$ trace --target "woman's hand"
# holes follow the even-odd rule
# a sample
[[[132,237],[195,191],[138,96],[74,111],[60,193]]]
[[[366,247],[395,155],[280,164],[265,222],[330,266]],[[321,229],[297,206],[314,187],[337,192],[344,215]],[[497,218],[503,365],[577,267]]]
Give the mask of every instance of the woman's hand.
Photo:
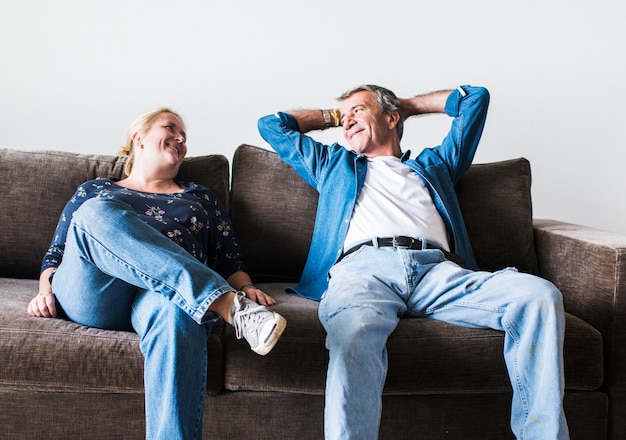
[[[245,293],[248,298],[252,300],[261,305],[268,306],[275,305],[277,301],[262,290],[253,285],[249,284],[242,287],[242,291]]]
[[[39,294],[34,298],[30,302],[27,310],[30,315],[38,317],[48,317],[55,318],[57,317],[56,300],[51,288],[50,277],[54,269],[50,268],[44,271],[40,276],[39,283]]]
[[[50,291],[51,292],[40,292],[36,297],[32,299],[28,306],[28,313],[33,316],[42,317],[57,318],[56,302],[54,294]]]
[[[242,271],[237,271],[227,278],[227,282],[237,290],[243,291],[250,300],[254,301],[263,306],[270,306],[276,304],[276,300],[267,294],[262,290],[253,285],[252,281],[247,273]]]

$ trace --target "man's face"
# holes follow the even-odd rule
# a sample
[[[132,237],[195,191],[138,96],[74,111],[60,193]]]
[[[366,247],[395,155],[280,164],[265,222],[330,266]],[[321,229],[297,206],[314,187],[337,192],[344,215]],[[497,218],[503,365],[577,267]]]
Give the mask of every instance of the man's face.
[[[391,125],[389,115],[382,114],[373,93],[366,91],[359,91],[342,101],[340,112],[341,122],[345,139],[354,151],[370,157],[386,154],[391,154],[390,144],[392,148],[392,134],[395,129],[395,124]]]

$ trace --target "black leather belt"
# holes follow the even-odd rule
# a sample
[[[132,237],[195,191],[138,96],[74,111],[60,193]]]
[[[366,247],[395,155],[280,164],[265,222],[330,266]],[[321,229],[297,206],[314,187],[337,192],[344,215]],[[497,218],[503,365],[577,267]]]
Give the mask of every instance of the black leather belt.
[[[357,244],[349,249],[341,256],[340,260],[364,246],[387,247],[392,247],[404,249],[417,250],[434,249],[442,251],[446,259],[461,265],[465,264],[465,258],[447,251],[435,245],[430,243],[426,240],[404,236],[395,236],[393,237],[379,237]]]

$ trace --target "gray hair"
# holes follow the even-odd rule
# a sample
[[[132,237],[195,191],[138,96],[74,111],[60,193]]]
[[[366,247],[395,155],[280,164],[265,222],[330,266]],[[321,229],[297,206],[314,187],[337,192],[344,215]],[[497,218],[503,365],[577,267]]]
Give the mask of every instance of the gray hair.
[[[373,93],[380,110],[384,114],[391,114],[396,112],[400,113],[400,102],[395,93],[390,90],[380,86],[374,85],[360,85],[345,92],[336,100],[343,101],[358,92],[365,91]],[[396,128],[400,140],[403,134],[403,127],[404,123],[401,113]]]

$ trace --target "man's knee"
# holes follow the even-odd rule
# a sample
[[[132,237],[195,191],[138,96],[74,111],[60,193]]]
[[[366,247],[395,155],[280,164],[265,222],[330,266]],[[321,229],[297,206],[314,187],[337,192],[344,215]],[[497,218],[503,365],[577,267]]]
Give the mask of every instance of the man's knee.
[[[515,305],[510,311],[515,311],[518,320],[526,322],[546,322],[564,323],[564,318],[563,295],[551,282],[535,276],[527,275],[517,287],[523,290],[523,294],[518,295]]]
[[[549,281],[533,275],[528,275],[526,284],[528,285],[529,295],[530,299],[537,302],[553,304],[562,306],[563,300],[563,296],[559,289],[554,284]]]
[[[351,350],[370,349],[373,345],[379,349],[386,344],[387,337],[395,328],[397,324],[396,319],[388,319],[380,313],[380,311],[372,307],[365,305],[353,305],[341,309],[327,317],[323,322],[327,335],[329,346],[336,348],[343,347]]]

